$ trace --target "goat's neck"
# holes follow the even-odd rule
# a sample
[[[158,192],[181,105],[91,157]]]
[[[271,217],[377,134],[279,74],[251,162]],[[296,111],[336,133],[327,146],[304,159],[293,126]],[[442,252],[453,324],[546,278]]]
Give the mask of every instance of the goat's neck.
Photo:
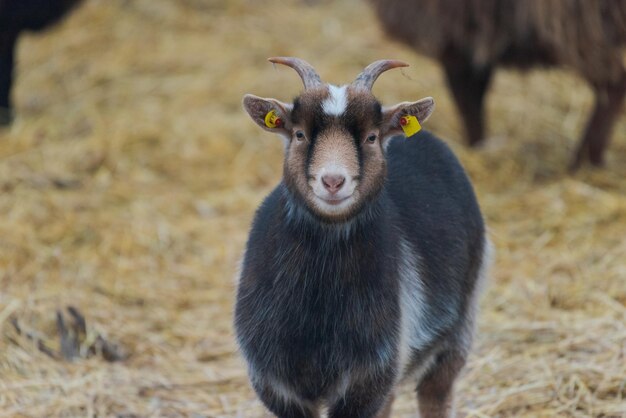
[[[311,212],[301,200],[285,187],[283,187],[282,208],[286,225],[292,232],[305,238],[308,233],[318,237],[322,236],[327,239],[336,239],[342,241],[348,241],[355,238],[367,236],[367,232],[384,228],[389,221],[389,213],[390,203],[389,198],[384,188],[374,199],[366,203],[360,212],[348,220],[339,222],[331,222],[325,221]]]

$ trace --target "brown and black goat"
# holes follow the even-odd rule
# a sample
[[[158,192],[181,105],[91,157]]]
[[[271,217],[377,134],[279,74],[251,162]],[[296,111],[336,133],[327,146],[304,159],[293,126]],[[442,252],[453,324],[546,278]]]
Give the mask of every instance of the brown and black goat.
[[[59,20],[71,9],[83,0],[0,0],[0,125],[10,124],[12,117],[11,89],[13,82],[16,44],[21,31],[39,31],[45,29]]]
[[[281,418],[318,418],[320,409],[327,408],[329,418],[388,418],[395,390],[402,381],[416,386],[422,418],[449,417],[453,414],[453,386],[470,352],[480,279],[485,275],[490,250],[480,210],[470,183],[458,160],[444,143],[426,131],[415,133],[435,108],[432,97],[383,108],[370,89],[381,72],[407,64],[384,60],[369,65],[349,86],[326,85],[309,64],[297,58],[273,58],[269,60],[295,68],[306,88],[292,103],[246,95],[242,103],[255,124],[284,138],[285,150],[283,179],[258,209],[250,232],[238,285],[235,319],[236,335],[255,390],[268,409]]]
[[[626,44],[626,0],[527,0],[521,1],[499,0],[370,0],[387,34],[420,52],[436,59],[442,64],[450,88],[465,126],[469,145],[478,144],[484,137],[483,100],[495,68],[500,65],[525,69],[534,66],[561,66],[573,69],[588,81],[595,91],[595,107],[583,134],[571,164],[573,170],[586,160],[595,165],[601,165],[614,126],[626,94],[626,71],[623,64],[623,55]]]

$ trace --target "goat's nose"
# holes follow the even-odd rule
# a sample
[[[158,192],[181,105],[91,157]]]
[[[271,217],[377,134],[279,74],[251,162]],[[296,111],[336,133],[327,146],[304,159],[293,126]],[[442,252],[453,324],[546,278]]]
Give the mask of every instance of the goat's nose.
[[[325,188],[332,194],[337,193],[341,188],[345,182],[345,176],[338,174],[327,174],[322,176],[322,182]]]

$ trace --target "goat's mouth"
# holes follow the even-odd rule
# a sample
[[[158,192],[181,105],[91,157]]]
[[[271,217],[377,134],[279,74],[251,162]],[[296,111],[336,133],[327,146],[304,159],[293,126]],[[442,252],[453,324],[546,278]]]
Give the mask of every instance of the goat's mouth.
[[[339,185],[338,190],[331,190],[332,187],[316,177],[309,178],[309,202],[319,214],[333,216],[343,214],[352,207],[358,198],[359,193],[357,189],[358,183],[358,179],[346,177],[345,183]]]
[[[329,215],[337,215],[345,212],[348,208],[352,207],[355,199],[355,195],[351,194],[346,196],[320,196],[314,193],[314,205],[320,213],[323,213]]]
[[[330,205],[340,205],[341,203],[346,201],[352,197],[352,195],[348,195],[350,196],[340,197],[320,197],[318,196],[319,199]]]

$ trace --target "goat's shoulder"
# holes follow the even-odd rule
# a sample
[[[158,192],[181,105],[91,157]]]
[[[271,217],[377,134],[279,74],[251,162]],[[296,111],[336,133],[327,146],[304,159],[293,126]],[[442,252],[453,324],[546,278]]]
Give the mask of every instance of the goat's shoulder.
[[[403,177],[417,175],[423,175],[428,174],[430,178],[441,178],[452,175],[456,177],[464,176],[464,172],[457,158],[447,144],[430,132],[423,130],[408,139],[401,136],[391,139],[387,152],[390,170],[390,176],[402,175]]]
[[[401,138],[393,138],[388,148],[389,173],[388,178],[389,187],[396,204],[423,204],[429,207],[434,208],[440,205],[463,208],[474,206],[478,215],[476,201],[470,181],[461,164],[450,148],[441,140],[429,132],[423,131],[407,139]]]
[[[447,145],[429,132],[423,131],[408,139],[393,139],[388,148],[389,174],[388,178],[389,194],[398,212],[402,228],[406,233],[408,238],[425,258],[424,263],[428,264],[429,255],[436,258],[458,257],[458,251],[465,251],[470,243],[482,242],[484,231],[482,216],[470,181],[459,161]],[[425,243],[437,242],[441,244],[432,248]],[[445,252],[445,254],[434,254],[435,250]]]

